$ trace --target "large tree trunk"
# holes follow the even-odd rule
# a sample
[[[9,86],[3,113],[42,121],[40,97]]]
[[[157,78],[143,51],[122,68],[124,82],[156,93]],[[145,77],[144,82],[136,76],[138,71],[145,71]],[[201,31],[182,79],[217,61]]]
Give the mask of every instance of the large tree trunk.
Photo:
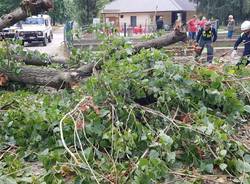
[[[32,15],[36,15],[43,12],[48,11],[53,8],[53,1],[51,0],[23,0],[20,5],[21,6],[10,13],[6,15],[3,15],[0,19],[0,31],[4,28],[13,25],[21,20],[23,20],[28,17]]]
[[[148,49],[149,48],[160,48],[176,43],[180,41],[186,41],[187,37],[186,32],[181,32],[177,30],[156,39],[151,40],[144,42],[138,43],[134,45],[134,51],[135,53],[139,52],[142,48]]]
[[[64,65],[68,63],[66,59],[64,58],[60,58],[56,57],[56,58],[48,56],[46,59],[35,55],[29,56],[28,54],[35,54],[32,52],[28,52],[27,51],[27,55],[17,55],[13,56],[13,59],[17,60],[17,61],[25,63],[26,65],[43,66],[47,66],[51,64],[62,64]]]
[[[76,70],[64,71],[55,69],[38,67],[34,66],[21,66],[20,69],[21,70],[19,74],[14,73],[11,69],[6,69],[0,68],[0,73],[1,73],[5,74],[8,78],[10,82],[16,82],[26,84],[45,86],[47,86],[59,89],[60,88],[70,88],[72,84],[76,83],[85,78],[92,75],[92,71],[94,66],[93,64],[89,64],[82,67]]]

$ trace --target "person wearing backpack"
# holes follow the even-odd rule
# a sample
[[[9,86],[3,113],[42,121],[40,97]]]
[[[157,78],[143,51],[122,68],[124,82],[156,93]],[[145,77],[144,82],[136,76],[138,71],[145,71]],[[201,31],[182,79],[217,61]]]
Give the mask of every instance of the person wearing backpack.
[[[211,23],[209,20],[205,25],[205,27],[200,29],[198,33],[196,41],[198,46],[202,49],[200,49],[200,52],[196,53],[196,54],[195,58],[197,59],[201,54],[205,46],[207,49],[207,61],[208,63],[212,63],[213,59],[213,54],[214,52],[212,44],[214,42],[217,40],[217,33],[215,29],[213,27],[212,29]]]

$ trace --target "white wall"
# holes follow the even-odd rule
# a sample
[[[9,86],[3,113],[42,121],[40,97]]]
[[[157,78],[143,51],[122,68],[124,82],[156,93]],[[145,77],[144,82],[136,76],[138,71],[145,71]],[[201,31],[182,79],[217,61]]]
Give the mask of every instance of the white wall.
[[[139,13],[141,14],[135,13],[126,13],[128,14],[123,14],[123,18],[120,18],[120,23],[121,27],[125,22],[127,25],[128,26],[132,25],[131,24],[131,16],[136,16],[137,18],[137,26],[141,26],[139,25],[143,26],[148,25],[151,23],[150,15],[149,14]]]

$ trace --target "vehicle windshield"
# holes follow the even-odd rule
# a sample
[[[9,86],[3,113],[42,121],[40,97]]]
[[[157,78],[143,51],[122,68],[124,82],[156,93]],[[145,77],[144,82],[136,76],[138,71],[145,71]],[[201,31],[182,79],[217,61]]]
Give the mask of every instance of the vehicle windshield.
[[[39,25],[43,25],[45,22],[46,21],[42,18],[27,18],[23,23],[23,24],[27,24],[32,25],[32,24]]]

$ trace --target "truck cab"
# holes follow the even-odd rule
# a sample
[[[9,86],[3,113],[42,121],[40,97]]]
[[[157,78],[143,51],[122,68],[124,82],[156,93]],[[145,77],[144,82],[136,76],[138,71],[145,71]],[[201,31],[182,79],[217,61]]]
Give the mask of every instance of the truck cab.
[[[49,15],[37,15],[39,16],[35,16],[29,17],[25,20],[22,23],[22,28],[18,30],[18,39],[20,39],[24,45],[25,42],[31,43],[35,41],[37,41],[42,42],[45,47],[48,43],[48,42],[52,42],[53,36],[52,28],[51,23],[51,19]]]

